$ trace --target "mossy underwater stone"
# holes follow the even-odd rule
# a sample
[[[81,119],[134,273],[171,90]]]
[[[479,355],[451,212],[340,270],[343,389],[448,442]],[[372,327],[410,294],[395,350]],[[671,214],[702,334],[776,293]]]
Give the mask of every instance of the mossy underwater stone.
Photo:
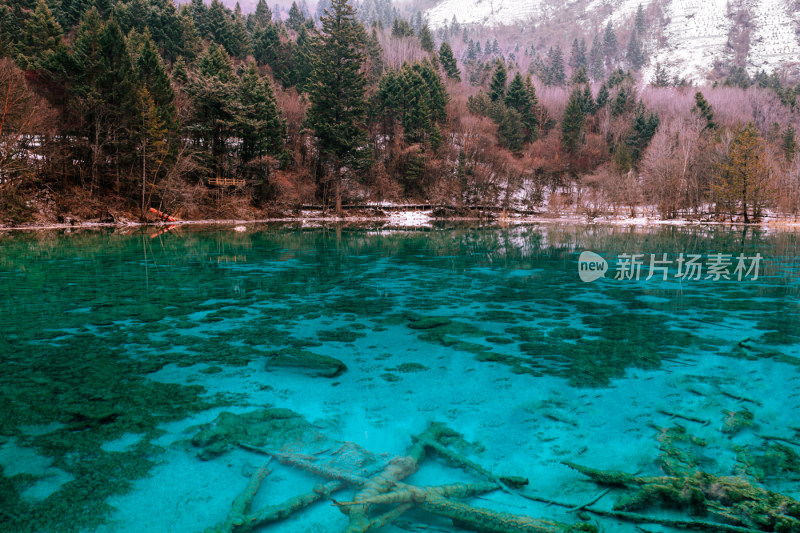
[[[419,330],[431,329],[448,325],[451,323],[451,320],[443,317],[428,317],[424,318],[420,318],[415,320],[411,320],[408,324],[408,327]]]
[[[204,426],[192,439],[192,444],[200,449],[198,456],[203,460],[210,460],[223,454],[239,443],[259,447],[279,449],[291,443],[318,439],[319,435],[312,425],[297,413],[288,409],[278,408],[268,408],[241,414],[223,412],[210,424]]]
[[[346,365],[341,361],[332,357],[318,354],[297,348],[286,348],[281,350],[272,352],[267,355],[267,368],[276,367],[293,368],[308,372],[311,375],[315,377],[327,377],[331,378],[339,375],[347,369]]]

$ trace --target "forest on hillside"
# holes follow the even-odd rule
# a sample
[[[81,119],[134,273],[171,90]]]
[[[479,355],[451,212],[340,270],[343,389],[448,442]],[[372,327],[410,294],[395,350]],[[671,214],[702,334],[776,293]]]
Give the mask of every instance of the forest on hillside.
[[[343,204],[422,202],[455,207],[483,206],[586,214],[645,214],[667,218],[708,216],[752,222],[770,213],[796,217],[800,203],[800,153],[797,137],[800,83],[786,72],[748,74],[740,65],[718,66],[715,80],[700,88],[670,76],[658,65],[648,73],[654,14],[640,7],[628,25],[615,29],[609,24],[589,34],[557,35],[545,28],[489,28],[459,24],[456,19],[432,29],[421,13],[401,12],[387,0],[323,0],[311,14],[303,1],[279,16],[260,0],[252,13],[198,0],[177,6],[169,0],[0,0],[0,222],[22,224],[45,202],[58,212],[85,212],[84,217],[112,217],[108,206],[144,217],[150,207],[186,218],[255,215],[319,204],[338,212]]]

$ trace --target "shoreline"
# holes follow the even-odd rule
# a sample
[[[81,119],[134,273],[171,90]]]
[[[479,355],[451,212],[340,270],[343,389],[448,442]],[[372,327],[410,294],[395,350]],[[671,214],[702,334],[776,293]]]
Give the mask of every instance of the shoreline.
[[[708,226],[745,227],[788,230],[800,230],[800,219],[789,217],[767,218],[757,222],[725,221],[693,219],[664,219],[644,217],[618,217],[608,216],[591,218],[575,214],[561,215],[544,214],[540,216],[453,216],[449,217],[433,216],[430,211],[402,210],[379,215],[325,216],[315,213],[310,213],[306,216],[272,217],[252,219],[205,219],[164,221],[158,220],[142,222],[136,221],[102,222],[87,221],[67,223],[43,223],[14,226],[0,225],[0,232],[37,231],[43,230],[125,228],[155,228],[193,226],[244,226],[256,224],[285,224],[298,223],[308,227],[335,225],[349,226],[367,224],[378,225],[386,229],[396,229],[430,227],[440,223],[455,222],[476,222],[491,225],[566,224],[654,227],[661,226]]]

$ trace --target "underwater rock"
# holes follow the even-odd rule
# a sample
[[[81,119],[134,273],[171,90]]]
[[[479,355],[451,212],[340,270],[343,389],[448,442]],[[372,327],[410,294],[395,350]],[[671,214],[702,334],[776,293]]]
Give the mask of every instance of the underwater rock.
[[[426,366],[419,363],[409,362],[411,363],[404,363],[392,368],[385,369],[390,372],[410,373],[414,373],[429,370],[429,367]]]
[[[229,412],[222,412],[212,423],[205,426],[192,438],[192,444],[200,449],[197,455],[203,460],[210,460],[223,454],[240,443],[258,447],[280,448],[289,443],[307,441],[311,439],[317,440],[321,435],[300,415],[288,409],[270,408],[237,415]]]
[[[339,375],[347,369],[346,365],[341,361],[332,357],[318,354],[297,348],[285,348],[285,349],[271,352],[266,356],[268,357],[267,368],[275,366],[289,368],[295,368],[308,372],[311,376],[318,377],[327,377],[331,378]]]
[[[737,411],[731,411],[727,410],[723,411],[726,416],[723,427],[721,431],[726,434],[733,435],[748,427],[752,427],[754,424],[754,414],[750,411],[746,409],[742,409]]]
[[[422,330],[427,329],[431,329],[448,325],[451,323],[451,320],[443,317],[427,317],[413,320],[408,323],[408,327],[415,329]]]

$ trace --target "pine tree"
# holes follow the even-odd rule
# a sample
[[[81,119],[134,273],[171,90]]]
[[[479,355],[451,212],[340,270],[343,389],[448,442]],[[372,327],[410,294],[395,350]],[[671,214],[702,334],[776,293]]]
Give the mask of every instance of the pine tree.
[[[769,193],[768,184],[769,173],[768,158],[763,140],[754,124],[750,123],[745,126],[736,129],[727,156],[727,160],[717,166],[717,172],[712,187],[715,197],[731,214],[742,213],[745,223],[749,222],[751,210],[755,218],[759,217]]]
[[[788,123],[786,128],[783,132],[781,137],[782,141],[782,148],[786,160],[791,161],[797,151],[796,131],[792,123]]]
[[[62,29],[44,0],[39,0],[35,9],[25,21],[24,26],[18,47],[20,54],[28,61],[32,62],[32,68],[47,53],[53,53],[61,42],[63,34]]]
[[[638,71],[643,65],[646,60],[637,34],[635,30],[631,35],[626,52],[626,59],[631,68],[635,71]]]
[[[561,139],[562,145],[567,152],[572,153],[577,152],[581,142],[582,134],[585,121],[585,115],[582,109],[581,102],[582,96],[580,88],[576,87],[571,94],[564,112],[561,127]]]
[[[652,86],[657,87],[670,87],[670,80],[669,75],[666,69],[659,63],[657,63],[651,84]]]
[[[303,14],[299,8],[296,2],[293,1],[288,13],[287,27],[298,32],[305,22],[305,18]]]
[[[618,45],[616,35],[611,24],[611,21],[609,20],[605,29],[603,37],[603,49],[605,54],[606,64],[608,68],[611,68],[614,64],[616,60],[618,49]]]
[[[286,125],[280,116],[272,87],[267,79],[263,79],[259,76],[255,63],[251,61],[242,71],[239,77],[236,93],[235,133],[242,140],[238,147],[240,164],[245,167],[250,161],[267,155],[278,156],[283,153],[286,135]]]
[[[458,68],[456,58],[455,58],[451,47],[447,41],[443,41],[440,47],[439,54],[440,61],[445,73],[448,78],[459,82],[461,81],[460,72]]]
[[[585,115],[591,115],[595,113],[597,109],[593,97],[590,86],[587,82],[584,87],[581,99],[581,108]]]
[[[220,44],[232,55],[235,50],[233,42],[233,29],[227,14],[225,8],[219,0],[211,0],[211,5],[208,9],[208,14],[206,17],[206,24],[208,31],[215,43]]]
[[[591,76],[594,81],[600,81],[605,78],[604,55],[602,43],[597,35],[595,35],[590,52],[590,72]]]
[[[608,103],[610,96],[608,88],[604,82],[598,91],[598,95],[596,99],[596,107],[599,109],[604,107]]]
[[[265,0],[258,0],[254,13],[248,16],[247,25],[248,23],[248,29],[254,34],[260,30],[266,29],[265,28],[272,23],[272,13]]]
[[[569,65],[574,69],[587,68],[586,47],[585,40],[581,39],[580,43],[576,37],[573,41],[570,56]]]
[[[548,63],[545,82],[547,85],[558,86],[563,86],[566,81],[566,77],[562,51],[559,45],[554,48],[550,48],[548,52]]]
[[[423,50],[429,53],[434,53],[434,42],[429,28],[427,24],[424,22],[419,30],[419,34],[420,44]]]
[[[147,185],[149,181],[151,194],[155,187],[155,183],[167,155],[168,147],[165,139],[167,135],[167,128],[161,119],[159,110],[147,88],[143,87],[138,91],[136,120],[132,122],[131,136],[135,141],[139,153],[141,193],[141,217],[144,219],[149,198]]]
[[[637,107],[631,132],[630,132],[625,141],[630,149],[630,157],[633,164],[638,163],[643,155],[650,141],[655,134],[660,122],[659,117],[654,113],[647,114],[643,104],[639,104]]]
[[[522,117],[516,110],[500,106],[497,111],[497,115],[494,118],[498,125],[498,140],[502,146],[507,147],[513,154],[521,154],[525,141],[524,127]]]
[[[575,70],[571,79],[570,82],[573,85],[582,85],[588,83],[589,79],[586,72],[585,67],[581,66]]]
[[[334,166],[336,210],[341,212],[341,164],[353,168],[366,156],[366,132],[364,128],[366,109],[366,81],[361,71],[364,60],[363,50],[366,39],[365,31],[355,17],[355,11],[347,0],[332,0],[330,10],[321,18],[322,28],[314,47],[314,67],[308,86],[310,105],[307,114],[307,123],[314,132],[320,153]]]
[[[505,96],[507,77],[507,71],[504,62],[499,59],[496,63],[496,67],[490,85],[490,92],[489,94],[492,101],[502,101]]]
[[[644,13],[642,4],[638,4],[635,20],[635,24],[634,28],[636,32],[639,36],[644,36],[646,29],[646,21]]]
[[[718,127],[714,119],[713,107],[707,101],[702,93],[698,91],[695,95],[695,105],[694,110],[699,113],[701,117],[705,119],[706,123],[703,130],[716,130]]]
[[[175,102],[175,94],[172,88],[169,76],[150,35],[146,33],[144,43],[136,63],[136,70],[139,86],[147,88],[148,96],[152,100],[155,107],[155,112],[158,113],[160,122],[167,131],[174,131],[177,127],[176,119],[177,113]]]
[[[529,77],[524,82],[520,73],[518,72],[509,84],[507,93],[505,99],[505,103],[507,107],[518,112],[525,129],[524,141],[529,141],[534,140],[538,135],[539,124],[535,112],[536,99],[535,92]]]
[[[393,22],[391,35],[398,38],[409,37],[413,37],[415,34],[414,30],[410,24],[406,20],[399,18],[395,18]]]
[[[301,27],[295,45],[292,49],[291,64],[291,74],[289,80],[289,85],[295,86],[299,93],[304,92],[306,83],[311,74],[313,66],[312,63],[313,56],[312,47],[312,40],[305,27]]]

